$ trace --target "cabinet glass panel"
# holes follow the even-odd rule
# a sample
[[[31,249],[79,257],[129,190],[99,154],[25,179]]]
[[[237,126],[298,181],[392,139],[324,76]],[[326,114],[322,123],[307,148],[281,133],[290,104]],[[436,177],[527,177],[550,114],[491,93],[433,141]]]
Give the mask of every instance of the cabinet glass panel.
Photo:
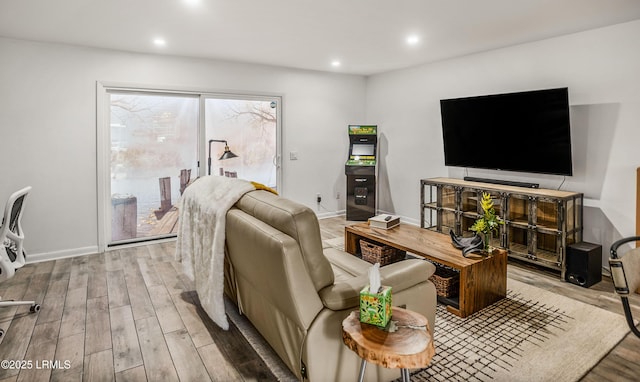
[[[438,212],[439,220],[437,223],[437,230],[442,233],[449,234],[449,232],[453,230],[455,234],[455,217],[456,217],[455,213],[451,211],[442,210]]]
[[[528,197],[524,196],[510,195],[508,199],[508,214],[507,219],[512,222],[526,225],[529,221],[529,208],[530,202]]]
[[[494,192],[490,192],[493,202],[493,206],[497,216],[504,217],[503,208],[503,197],[501,193]]]
[[[423,198],[422,202],[424,203],[423,207],[427,207],[436,208],[437,206],[437,187],[434,185],[425,185],[427,184],[423,185],[423,193],[422,198]]]
[[[450,209],[456,209],[456,191],[453,186],[443,185],[438,191],[441,192],[441,196],[439,199],[440,203],[440,207]]]
[[[528,231],[526,228],[512,225],[508,225],[506,229],[507,229],[507,238],[510,250],[514,253],[522,255],[528,254]]]
[[[539,260],[543,260],[548,262],[555,263],[558,261],[561,245],[561,235],[554,233],[550,233],[542,232],[538,230],[537,233],[536,252],[536,256]]]
[[[435,229],[437,212],[436,209],[432,208],[425,208],[424,210],[423,221],[421,227],[425,228],[434,229]]]
[[[464,188],[461,194],[461,204],[462,212],[467,212],[476,213],[480,211],[479,200],[481,194],[478,190],[474,189]]]
[[[469,230],[471,229],[470,228],[474,223],[477,218],[475,215],[469,214],[465,214],[461,216],[461,235],[466,237],[471,236],[473,236],[474,232]]]
[[[550,229],[559,229],[560,216],[559,211],[560,202],[556,200],[552,200],[541,198],[540,197],[537,201],[536,225],[539,226]]]

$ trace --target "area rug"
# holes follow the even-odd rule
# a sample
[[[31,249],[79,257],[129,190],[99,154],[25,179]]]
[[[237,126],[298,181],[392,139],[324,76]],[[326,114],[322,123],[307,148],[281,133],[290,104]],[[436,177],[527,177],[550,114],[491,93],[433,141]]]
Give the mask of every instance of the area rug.
[[[506,298],[465,319],[460,318],[450,313],[440,304],[437,308],[434,340],[436,353],[429,367],[412,374],[412,381],[551,381],[556,382],[577,381],[602,359],[629,331],[623,316],[550,292],[508,278],[508,292]]]

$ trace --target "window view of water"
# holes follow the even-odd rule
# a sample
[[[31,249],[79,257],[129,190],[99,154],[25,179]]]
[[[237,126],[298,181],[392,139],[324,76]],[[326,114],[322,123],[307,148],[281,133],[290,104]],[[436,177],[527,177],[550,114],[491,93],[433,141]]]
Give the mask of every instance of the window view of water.
[[[177,214],[174,206],[180,197],[181,181],[181,171],[191,170],[191,181],[198,176],[198,152],[206,152],[208,145],[198,140],[199,103],[200,97],[137,92],[111,92],[110,97],[110,129],[111,141],[110,180],[112,242],[164,235],[175,231]],[[227,175],[261,183],[273,188],[277,188],[277,169],[276,162],[277,142],[276,105],[275,101],[214,98],[205,98],[205,143],[212,139],[228,142],[229,150],[238,156],[231,159],[219,160],[225,149],[225,143],[213,142],[211,146],[211,175]],[[202,163],[201,175],[207,174],[206,163]]]
[[[174,205],[180,194],[180,170],[190,168],[195,177],[197,164],[198,98],[167,95],[118,93],[111,95],[111,187],[112,203],[112,241],[125,240],[159,234],[152,229],[168,210],[167,206]],[[168,187],[161,191],[160,178],[170,178],[165,183]],[[163,210],[163,198],[166,199]]]

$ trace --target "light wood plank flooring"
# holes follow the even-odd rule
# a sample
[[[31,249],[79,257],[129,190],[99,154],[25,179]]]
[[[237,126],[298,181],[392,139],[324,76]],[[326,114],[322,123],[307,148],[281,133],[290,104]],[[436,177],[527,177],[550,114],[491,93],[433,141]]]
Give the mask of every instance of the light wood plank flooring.
[[[0,360],[31,360],[33,367],[20,370],[0,368],[0,381],[271,381],[276,380],[236,328],[224,332],[213,324],[200,307],[192,283],[180,272],[180,265],[173,260],[174,242],[167,242],[111,251],[106,253],[27,265],[16,273],[15,277],[0,283],[0,295],[5,299],[32,299],[41,302],[42,311],[31,315],[27,306],[0,309],[0,327],[7,331],[0,343]],[[622,312],[620,302],[612,292],[611,282],[606,280],[588,289],[561,282],[556,274],[510,263],[508,267],[509,277],[615,312]],[[629,333],[582,381],[638,381],[640,374],[640,340]],[[345,225],[352,224],[342,217],[320,220],[323,239],[343,237]],[[640,296],[633,296],[633,312],[640,317]],[[58,361],[57,368],[45,367],[48,360]]]
[[[41,302],[41,311],[32,315],[27,306],[0,309],[0,327],[7,331],[0,344],[0,360],[23,361],[23,370],[0,368],[0,381],[255,381],[275,381],[275,378],[235,327],[226,332],[216,326],[201,308],[192,284],[181,272],[180,265],[173,260],[175,246],[173,241],[111,251],[106,253],[27,265],[16,273],[15,277],[0,284],[0,296],[6,299],[35,300]],[[46,361],[58,361],[57,368],[49,367]]]

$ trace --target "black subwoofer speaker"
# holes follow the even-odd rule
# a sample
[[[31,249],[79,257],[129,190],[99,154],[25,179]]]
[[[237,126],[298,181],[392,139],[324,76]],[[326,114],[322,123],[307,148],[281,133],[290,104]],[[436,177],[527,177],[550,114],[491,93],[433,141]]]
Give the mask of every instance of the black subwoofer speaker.
[[[601,281],[602,255],[602,246],[597,244],[583,242],[567,245],[566,258],[566,267],[565,280],[574,284],[587,288]]]

